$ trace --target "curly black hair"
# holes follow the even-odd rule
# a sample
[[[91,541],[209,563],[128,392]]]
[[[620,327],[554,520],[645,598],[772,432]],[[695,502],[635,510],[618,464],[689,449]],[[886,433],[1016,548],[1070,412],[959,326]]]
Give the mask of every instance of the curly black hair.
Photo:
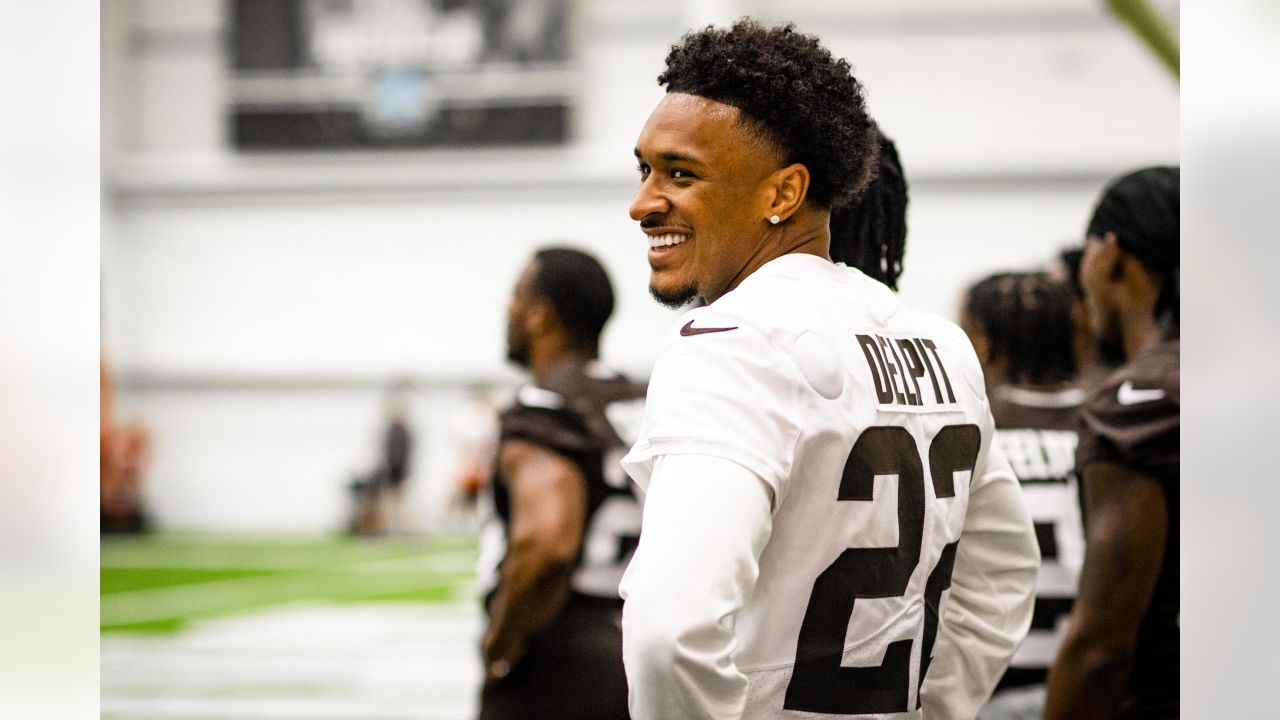
[[[686,34],[668,53],[665,70],[657,79],[670,92],[690,94],[731,105],[779,147],[787,163],[799,163],[807,166],[811,177],[807,200],[825,209],[845,203],[869,184],[878,160],[875,124],[866,111],[861,84],[853,77],[848,61],[834,58],[816,37],[798,32],[792,23],[768,29],[753,19],[743,18],[727,30],[711,26]]]
[[[902,272],[907,232],[908,186],[894,142],[877,129],[879,150],[877,171],[871,184],[848,204],[833,208],[830,221],[831,238],[830,255],[833,261],[844,263],[896,290],[896,283]]]

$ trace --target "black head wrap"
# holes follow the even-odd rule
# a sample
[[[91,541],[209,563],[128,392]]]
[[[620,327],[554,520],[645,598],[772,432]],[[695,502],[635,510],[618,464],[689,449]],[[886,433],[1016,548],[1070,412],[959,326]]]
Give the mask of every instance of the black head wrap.
[[[1163,285],[1156,311],[1161,317],[1171,312],[1173,321],[1177,320],[1180,249],[1179,214],[1180,171],[1178,167],[1160,166],[1138,170],[1116,180],[1107,188],[1095,209],[1088,230],[1089,235],[1101,237],[1108,232],[1116,233],[1118,245],[1162,277]]]
[[[1161,274],[1165,274],[1179,267],[1179,167],[1150,167],[1128,174],[1115,181],[1107,188],[1095,209],[1088,230],[1089,235],[1103,236],[1108,232],[1114,232],[1121,247]]]

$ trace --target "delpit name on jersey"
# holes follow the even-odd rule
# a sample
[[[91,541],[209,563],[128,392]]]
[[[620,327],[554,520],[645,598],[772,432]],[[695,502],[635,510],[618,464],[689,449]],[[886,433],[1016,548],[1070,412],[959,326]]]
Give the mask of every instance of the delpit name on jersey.
[[[948,373],[934,341],[924,337],[898,337],[869,332],[855,334],[870,371],[877,398],[877,406],[884,409],[924,412],[956,408],[957,402]]]

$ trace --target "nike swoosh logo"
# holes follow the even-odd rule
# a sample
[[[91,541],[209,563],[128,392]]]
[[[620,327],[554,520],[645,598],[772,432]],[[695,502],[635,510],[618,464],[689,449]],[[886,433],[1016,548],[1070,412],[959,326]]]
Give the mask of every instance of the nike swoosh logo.
[[[1161,389],[1135,389],[1133,385],[1132,381],[1126,381],[1120,387],[1117,394],[1117,400],[1120,404],[1125,406],[1154,401],[1165,398],[1165,392]]]
[[[709,327],[697,328],[693,327],[694,320],[691,320],[680,329],[679,334],[682,336],[690,336],[709,333],[723,332],[738,329],[737,326],[729,327]]]

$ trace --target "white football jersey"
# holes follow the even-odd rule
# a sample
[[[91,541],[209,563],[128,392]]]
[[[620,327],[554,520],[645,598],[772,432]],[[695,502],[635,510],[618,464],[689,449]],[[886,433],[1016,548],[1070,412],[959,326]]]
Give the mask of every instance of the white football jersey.
[[[650,382],[646,411],[637,442],[622,463],[633,478],[646,490],[658,456],[696,453],[730,460],[751,470],[773,489],[773,531],[762,553],[754,591],[732,623],[739,643],[732,659],[748,681],[744,718],[919,717],[920,692],[947,604],[952,571],[972,489],[995,469],[1011,479],[1005,461],[991,449],[993,426],[978,360],[965,334],[951,322],[905,307],[890,290],[855,270],[812,256],[793,253],[769,262],[712,305],[687,312],[668,336]]]
[[[993,413],[997,426],[995,441],[1020,481],[1041,549],[1042,562],[1036,585],[1036,606],[1030,631],[1012,659],[1007,684],[1015,685],[1043,682],[1065,636],[1071,607],[1077,592],[1085,548],[1080,491],[1075,469],[1080,407],[1086,392],[1078,388],[1049,392],[1004,385],[992,390]]]

